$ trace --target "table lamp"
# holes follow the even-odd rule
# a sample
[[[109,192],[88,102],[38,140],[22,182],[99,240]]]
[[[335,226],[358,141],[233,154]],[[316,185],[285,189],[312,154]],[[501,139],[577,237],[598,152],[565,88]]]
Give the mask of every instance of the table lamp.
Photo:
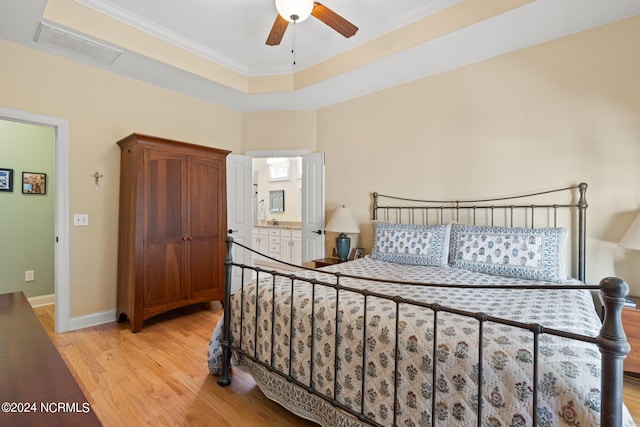
[[[623,237],[619,244],[621,247],[629,249],[640,250],[640,214],[632,224]]]
[[[350,250],[350,238],[345,234],[350,233],[359,233],[359,228],[354,215],[350,208],[348,208],[343,205],[343,206],[336,209],[326,227],[326,231],[340,233],[336,238],[336,248],[338,260],[342,262],[347,260]]]

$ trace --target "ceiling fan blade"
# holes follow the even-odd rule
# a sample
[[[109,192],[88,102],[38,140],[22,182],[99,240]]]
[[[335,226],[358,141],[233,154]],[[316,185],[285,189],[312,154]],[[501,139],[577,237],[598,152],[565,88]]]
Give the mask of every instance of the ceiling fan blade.
[[[276,18],[266,41],[266,45],[274,46],[275,45],[279,45],[283,37],[288,25],[288,21],[283,18],[278,14],[277,14]]]
[[[358,31],[358,27],[357,27],[330,9],[318,2],[315,2],[312,11],[312,15],[345,37],[351,37]]]

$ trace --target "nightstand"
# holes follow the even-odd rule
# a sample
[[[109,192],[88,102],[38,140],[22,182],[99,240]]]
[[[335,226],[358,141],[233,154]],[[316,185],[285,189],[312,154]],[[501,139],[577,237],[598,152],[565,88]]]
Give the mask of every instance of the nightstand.
[[[622,321],[624,330],[631,348],[631,352],[627,356],[624,361],[624,371],[627,372],[636,373],[640,374],[640,297],[629,297],[636,302],[637,307],[624,307],[622,313]]]
[[[314,269],[315,268],[319,268],[337,264],[347,261],[341,261],[337,259],[339,258],[324,258],[322,259],[317,259],[312,261],[315,265]]]

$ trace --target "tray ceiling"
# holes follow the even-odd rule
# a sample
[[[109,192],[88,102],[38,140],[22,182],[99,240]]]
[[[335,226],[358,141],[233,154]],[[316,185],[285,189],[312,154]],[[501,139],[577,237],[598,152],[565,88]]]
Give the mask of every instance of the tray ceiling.
[[[323,4],[359,27],[357,34],[347,39],[313,17],[287,28],[280,46],[267,46],[265,42],[276,15],[274,0],[94,0],[8,0],[0,3],[0,37],[242,111],[305,109],[318,108],[598,26],[640,13],[640,3],[636,0],[513,0],[506,2],[502,0],[323,0]],[[107,51],[111,55],[108,62],[95,61]],[[50,35],[37,40],[44,24]],[[59,37],[68,40],[62,48],[55,45]],[[94,59],[83,55],[83,50],[94,52]],[[295,45],[295,62],[291,51]]]

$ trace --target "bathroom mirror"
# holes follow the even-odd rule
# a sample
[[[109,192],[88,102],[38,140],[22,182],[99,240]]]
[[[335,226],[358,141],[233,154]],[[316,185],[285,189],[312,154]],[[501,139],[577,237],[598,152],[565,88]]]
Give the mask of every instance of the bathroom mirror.
[[[274,190],[269,192],[269,208],[270,212],[284,212],[284,190]]]

